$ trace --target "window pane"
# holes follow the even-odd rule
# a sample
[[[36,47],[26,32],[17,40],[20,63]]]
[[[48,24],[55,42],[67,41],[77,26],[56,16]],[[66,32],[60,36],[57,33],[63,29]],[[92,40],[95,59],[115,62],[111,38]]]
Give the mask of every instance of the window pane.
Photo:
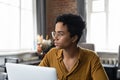
[[[108,30],[109,34],[108,38],[109,42],[108,40],[109,44],[109,48],[116,51],[117,52],[118,51],[118,47],[120,44],[120,37],[118,36],[120,33],[120,21],[119,23],[120,19],[120,10],[116,8],[120,7],[119,2],[120,4],[120,0],[115,0],[117,1],[111,0],[109,2],[109,29]]]
[[[33,48],[34,44],[33,46],[34,39],[33,41],[34,37],[34,35],[33,37],[34,33],[33,29],[34,31],[33,26],[33,16],[31,11],[23,10],[22,9],[21,16],[22,14],[21,19],[21,34],[22,32],[21,37],[21,48],[23,49],[27,49],[25,48],[29,49]]]
[[[23,4],[21,6],[22,8],[32,10],[32,0],[21,0],[21,4]]]
[[[97,12],[104,11],[104,0],[95,0],[93,1],[92,2],[92,10],[93,12]]]
[[[87,38],[88,42],[90,42],[95,43],[96,47],[96,50],[99,51],[111,51],[118,52],[118,48],[120,44],[120,40],[119,36],[120,32],[119,29],[120,31],[120,14],[119,16],[120,12],[120,9],[117,9],[120,7],[119,2],[120,4],[120,0],[93,0],[93,3],[88,4],[88,6],[89,8],[91,4],[92,5],[92,9],[94,12],[90,13],[88,11],[88,16],[89,20],[88,18],[89,26],[88,24],[89,29],[88,27],[89,35],[90,35],[88,39]],[[104,9],[105,6],[106,11],[103,11]],[[94,13],[96,11],[98,13]],[[106,3],[103,2],[106,1]]]
[[[6,50],[11,49],[17,49],[20,47],[18,46],[19,40],[19,35],[18,37],[19,33],[19,12],[18,8],[9,6],[7,5],[0,4],[0,11],[1,9],[0,16],[0,23],[1,21],[0,26],[1,26],[0,29],[0,35],[1,37],[0,42],[1,46],[0,44],[0,49],[5,50],[3,49],[8,49]]]
[[[105,28],[106,22],[106,18],[105,20],[106,16],[105,18],[105,13],[95,13],[91,14],[91,18],[90,22],[91,20],[90,24],[91,23],[90,28],[90,32],[89,36],[90,34],[90,39],[88,39],[88,42],[95,43],[96,49],[98,51],[105,48],[105,46],[106,40],[105,42],[106,37],[105,32],[106,34],[106,26]]]
[[[16,51],[25,50],[34,50],[35,36],[36,35],[35,32],[36,26],[33,25],[33,15],[36,15],[32,13],[35,13],[33,9],[33,5],[32,1],[34,0],[0,0],[0,23],[1,21],[0,26],[0,52],[3,51],[14,51],[18,50]],[[22,8],[20,7],[20,3],[22,4]]]
[[[20,0],[0,0],[1,3],[4,4],[12,6],[17,6],[18,8],[20,4]]]

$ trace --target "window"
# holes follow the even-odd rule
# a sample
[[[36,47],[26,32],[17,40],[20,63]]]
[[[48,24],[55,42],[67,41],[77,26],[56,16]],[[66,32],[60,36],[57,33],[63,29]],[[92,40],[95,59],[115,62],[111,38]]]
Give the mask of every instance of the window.
[[[37,0],[0,0],[0,52],[4,52],[8,51],[6,52],[14,51],[29,50],[33,50],[35,49],[35,45],[34,45],[36,41],[35,42],[36,32],[36,21],[35,17],[36,19],[35,5],[36,7],[35,2]]]
[[[118,8],[120,7],[119,2],[120,4],[120,0],[86,0],[87,8],[87,24],[88,22],[87,27],[88,27],[87,38],[87,42],[89,42],[94,43],[96,47],[96,51],[111,51],[118,52],[118,48],[120,44],[120,36],[119,38],[120,30],[119,32],[120,28],[120,17],[119,13],[120,15],[120,10]]]

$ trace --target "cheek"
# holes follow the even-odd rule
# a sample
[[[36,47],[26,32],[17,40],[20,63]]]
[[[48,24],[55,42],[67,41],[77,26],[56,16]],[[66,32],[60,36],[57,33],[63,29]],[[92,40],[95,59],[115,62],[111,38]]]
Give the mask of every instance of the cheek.
[[[71,38],[63,38],[59,41],[64,45],[68,45],[72,43]]]

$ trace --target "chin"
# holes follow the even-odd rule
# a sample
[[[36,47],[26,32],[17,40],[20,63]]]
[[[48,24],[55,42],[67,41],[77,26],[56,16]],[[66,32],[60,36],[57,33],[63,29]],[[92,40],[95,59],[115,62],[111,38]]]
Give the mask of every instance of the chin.
[[[55,47],[58,49],[63,49],[61,47],[57,46]]]

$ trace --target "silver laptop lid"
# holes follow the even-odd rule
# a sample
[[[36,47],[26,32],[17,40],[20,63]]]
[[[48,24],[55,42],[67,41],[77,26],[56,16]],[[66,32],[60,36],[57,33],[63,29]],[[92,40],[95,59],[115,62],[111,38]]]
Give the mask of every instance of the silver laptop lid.
[[[30,65],[21,64],[11,63],[6,63],[6,66],[8,77],[9,80],[57,80],[56,68],[55,70],[55,68],[47,67],[36,66]]]

